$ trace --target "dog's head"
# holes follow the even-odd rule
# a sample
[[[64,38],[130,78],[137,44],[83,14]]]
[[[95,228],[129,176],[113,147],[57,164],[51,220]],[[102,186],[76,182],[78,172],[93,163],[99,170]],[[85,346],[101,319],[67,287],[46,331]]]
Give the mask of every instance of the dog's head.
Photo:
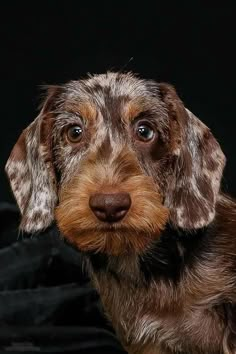
[[[48,88],[48,94],[39,115],[31,125],[23,131],[11,154],[6,166],[11,185],[22,214],[21,228],[28,232],[38,231],[50,225],[55,218],[62,233],[82,250],[89,251],[99,251],[116,254],[132,250],[140,253],[157,237],[168,221],[175,227],[192,230],[206,226],[213,220],[225,159],[219,145],[209,130],[202,122],[186,109],[172,86],[139,79],[131,74],[109,73],[103,75],[96,75],[84,80],[70,82],[62,86]]]

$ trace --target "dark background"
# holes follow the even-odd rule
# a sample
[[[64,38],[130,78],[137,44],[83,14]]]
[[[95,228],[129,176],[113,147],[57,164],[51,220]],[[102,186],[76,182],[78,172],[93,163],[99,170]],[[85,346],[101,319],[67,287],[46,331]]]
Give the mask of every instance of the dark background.
[[[138,72],[143,77],[169,82],[175,85],[186,106],[196,114],[210,127],[221,144],[228,160],[224,176],[224,189],[236,196],[236,178],[235,103],[236,99],[235,86],[235,14],[233,2],[225,2],[177,1],[157,1],[153,2],[143,1],[128,2],[118,1],[111,2],[85,1],[68,1],[14,2],[0,5],[1,63],[1,76],[0,95],[1,99],[0,138],[0,201],[13,201],[3,169],[7,158],[20,133],[36,116],[40,91],[38,87],[42,84],[62,83],[68,80],[85,76],[87,72],[100,73],[109,69],[118,70],[123,69]]]

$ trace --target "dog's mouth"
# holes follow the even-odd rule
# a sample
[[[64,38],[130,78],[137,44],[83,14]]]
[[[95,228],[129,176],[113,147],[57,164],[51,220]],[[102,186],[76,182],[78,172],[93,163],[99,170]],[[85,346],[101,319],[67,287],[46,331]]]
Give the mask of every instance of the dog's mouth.
[[[77,230],[73,229],[73,236],[76,237],[80,237],[86,235],[89,237],[90,235],[99,234],[104,235],[104,237],[107,235],[112,235],[120,237],[126,237],[127,234],[133,234],[137,235],[139,232],[133,227],[127,225],[123,222],[124,223],[119,222],[121,223],[112,223],[108,225],[104,225],[99,223],[95,226],[95,225],[90,227],[84,228],[78,228]],[[67,233],[68,234],[64,236],[66,236],[69,234]]]
[[[110,232],[110,233],[119,231],[120,232],[124,232],[130,229],[123,221],[123,223],[119,222],[120,223],[111,223],[107,225],[105,224],[100,225],[102,224],[97,225],[97,227],[92,230],[99,230],[101,232]],[[87,231],[89,231],[88,229]]]
[[[97,227],[91,226],[93,227],[80,228],[78,227],[74,228],[71,224],[69,228],[64,228],[60,227],[60,221],[58,224],[61,231],[65,238],[81,251],[85,252],[104,253],[108,255],[118,256],[122,254],[141,253],[146,249],[147,249],[154,239],[158,239],[160,234],[160,229],[153,230],[153,232],[145,230],[138,229],[133,226],[127,225],[123,222],[106,225],[97,224]]]

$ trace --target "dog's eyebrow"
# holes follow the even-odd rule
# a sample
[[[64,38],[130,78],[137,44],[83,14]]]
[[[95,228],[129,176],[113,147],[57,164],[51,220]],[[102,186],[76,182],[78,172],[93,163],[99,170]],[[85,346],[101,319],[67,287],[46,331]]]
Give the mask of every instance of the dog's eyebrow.
[[[149,110],[145,110],[141,112],[136,116],[132,118],[132,120],[133,122],[137,120],[140,120],[145,118],[149,118],[153,116],[153,113]]]
[[[141,103],[143,102],[136,101],[132,101],[125,105],[124,110],[124,119],[126,122],[130,122],[142,115],[144,115],[147,110],[145,106]]]
[[[64,107],[65,110],[71,113],[76,113],[89,120],[95,120],[97,116],[97,111],[95,105],[91,102],[89,101],[79,102],[75,100],[69,100],[65,102]]]

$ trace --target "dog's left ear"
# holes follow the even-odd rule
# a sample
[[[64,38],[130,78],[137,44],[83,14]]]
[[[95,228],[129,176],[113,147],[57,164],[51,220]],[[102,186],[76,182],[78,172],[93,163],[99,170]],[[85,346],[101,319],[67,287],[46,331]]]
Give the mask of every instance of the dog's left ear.
[[[20,229],[30,233],[41,230],[50,225],[54,218],[54,210],[57,200],[57,189],[55,176],[52,161],[51,136],[53,121],[53,112],[57,96],[58,96],[61,87],[53,86],[48,89],[48,93],[38,117],[23,131],[13,149],[5,167],[6,172],[10,181],[11,187],[22,215]]]
[[[209,224],[213,219],[215,215],[215,206],[219,191],[222,174],[225,163],[225,157],[218,143],[210,131],[195,115],[185,108],[173,87],[167,84],[160,84],[160,95],[167,109],[171,127],[170,131],[172,135],[173,170],[169,180],[165,202],[170,211],[170,220],[175,226],[190,230],[203,227]]]

